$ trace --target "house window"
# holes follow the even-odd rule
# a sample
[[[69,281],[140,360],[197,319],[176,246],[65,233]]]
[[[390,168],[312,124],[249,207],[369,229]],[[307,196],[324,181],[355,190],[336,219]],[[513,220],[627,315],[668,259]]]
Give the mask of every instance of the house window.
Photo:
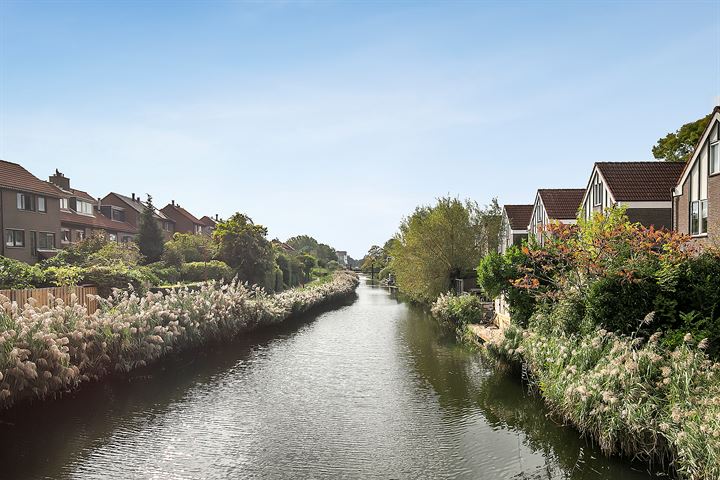
[[[83,230],[75,230],[75,235],[76,241],[81,241],[85,239],[85,231]]]
[[[603,186],[598,177],[596,175],[592,190],[593,204],[594,207],[602,205],[603,201]]]
[[[23,230],[19,230],[8,229],[6,232],[6,246],[11,247],[24,247],[25,243],[25,238]]]
[[[165,231],[171,232],[172,230],[172,226],[171,222],[167,221],[165,222],[163,222],[163,227]]]
[[[720,142],[716,142],[711,144],[709,150],[709,163],[710,169],[709,167],[710,174],[720,173]]]
[[[118,241],[117,240],[117,235],[113,233],[109,233],[108,236],[108,240],[114,242]]]
[[[46,232],[38,232],[38,249],[43,250],[55,250],[55,234]]]
[[[43,213],[47,212],[46,199],[46,198],[42,196],[38,196],[37,199],[37,211],[39,212],[43,212]]]
[[[70,243],[71,243],[71,233],[70,229],[65,228],[61,228],[61,243],[65,244]]]
[[[63,209],[67,210],[68,208],[68,199],[66,198],[61,198],[60,201],[60,208]]]
[[[197,234],[201,234],[202,232],[202,226],[196,224],[195,227],[195,233]]]
[[[111,212],[112,220],[124,222],[125,220],[125,211],[120,209],[112,208]]]
[[[707,176],[706,167],[703,162],[696,162],[691,171],[690,176],[690,235],[702,235],[707,233],[708,206],[707,197]]]
[[[80,213],[88,215],[92,215],[93,213],[93,207],[92,203],[78,200],[77,203],[77,209],[78,213]]]
[[[32,195],[24,193],[17,193],[17,206],[18,210],[30,211],[34,211],[33,199]]]

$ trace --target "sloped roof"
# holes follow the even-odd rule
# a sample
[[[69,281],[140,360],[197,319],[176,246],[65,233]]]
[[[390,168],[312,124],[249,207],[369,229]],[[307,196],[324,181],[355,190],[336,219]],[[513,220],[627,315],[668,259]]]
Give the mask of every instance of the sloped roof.
[[[585,193],[586,189],[539,189],[538,193],[545,207],[548,217],[553,220],[560,220],[575,219]]]
[[[504,205],[504,209],[508,218],[510,226],[512,230],[526,230],[531,218],[533,207],[532,203],[529,205],[519,204],[517,205]]]
[[[80,214],[74,212],[60,210],[60,218],[61,222],[69,223],[103,229],[135,234],[139,230],[126,222],[114,221],[106,217],[99,212],[95,212],[94,216]]]
[[[672,197],[672,190],[676,185],[685,165],[681,162],[648,161],[644,162],[599,162],[595,164],[605,180],[608,188],[617,202],[628,201],[670,201]]]
[[[200,219],[200,223],[201,223],[206,226],[212,227],[216,226],[217,222],[209,216],[205,215]]]
[[[700,148],[704,143],[712,128],[714,128],[716,121],[720,121],[720,105],[716,105],[710,115],[710,121],[701,135],[697,144],[696,144],[689,161],[684,164],[684,168],[678,180],[676,187],[678,190],[675,194],[680,195],[682,192],[682,187],[687,180],[691,169],[693,167],[699,156]]]
[[[55,186],[36,177],[23,167],[16,163],[0,160],[0,187],[44,195],[55,197],[59,197],[63,196],[62,192]]]
[[[114,192],[110,193],[116,196],[122,200],[130,207],[134,209],[137,213],[142,213],[145,207],[145,203],[141,201],[138,197],[134,200],[130,197]],[[163,220],[167,220],[174,221],[169,218],[163,213],[159,209],[155,208],[154,214],[159,218]]]
[[[173,205],[172,203],[167,205],[163,209],[163,210],[168,208],[172,209],[189,220],[193,223],[202,225],[203,223],[193,215],[189,212],[183,208],[177,205]]]

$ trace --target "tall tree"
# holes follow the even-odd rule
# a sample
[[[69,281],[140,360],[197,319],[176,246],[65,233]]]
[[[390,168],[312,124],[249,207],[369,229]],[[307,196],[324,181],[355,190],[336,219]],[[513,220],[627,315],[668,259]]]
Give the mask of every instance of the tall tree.
[[[154,218],[155,209],[152,202],[152,198],[149,194],[140,217],[139,222],[139,231],[137,239],[137,243],[141,254],[145,257],[147,263],[151,263],[160,260],[164,249],[164,241],[162,232],[159,225]]]
[[[218,223],[213,233],[213,239],[216,243],[218,257],[230,266],[234,268],[240,280],[274,289],[275,256],[271,242],[267,240],[267,228],[261,225],[254,224],[251,218],[241,213],[236,213],[226,221]]]
[[[674,162],[686,162],[690,157],[700,139],[700,137],[710,121],[711,114],[698,120],[685,124],[676,131],[668,134],[664,137],[660,138],[652,149],[652,153],[656,159]]]
[[[441,293],[450,289],[454,278],[472,274],[484,251],[487,251],[487,232],[481,211],[475,202],[446,197],[438,199],[436,205],[418,207],[413,214],[403,220],[395,241],[390,245],[391,263],[398,286],[413,299],[425,302],[431,302]]]

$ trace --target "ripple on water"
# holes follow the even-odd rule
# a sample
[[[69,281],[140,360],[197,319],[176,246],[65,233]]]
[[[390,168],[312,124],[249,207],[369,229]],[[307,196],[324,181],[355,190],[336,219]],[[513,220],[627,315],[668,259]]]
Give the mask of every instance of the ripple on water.
[[[36,466],[37,476],[83,478],[417,478],[648,478],[634,473],[624,464],[598,457],[576,467],[582,444],[575,433],[550,422],[538,402],[523,395],[521,386],[485,365],[479,357],[457,346],[441,327],[421,311],[398,302],[385,291],[361,285],[358,298],[351,306],[323,314],[310,322],[284,327],[270,335],[248,338],[246,342],[190,361],[182,368],[173,367],[130,385],[107,386],[98,397],[108,401],[92,407],[101,413],[91,418],[79,412],[67,413],[73,420],[64,425],[65,442],[74,448],[50,454]],[[34,446],[31,437],[24,439],[23,448]],[[73,401],[82,402],[83,392]]]

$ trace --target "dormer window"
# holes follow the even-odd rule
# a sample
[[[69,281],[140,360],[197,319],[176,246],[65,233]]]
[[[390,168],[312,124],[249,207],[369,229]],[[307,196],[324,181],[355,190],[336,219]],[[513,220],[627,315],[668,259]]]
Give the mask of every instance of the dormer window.
[[[93,204],[89,202],[78,199],[77,202],[77,212],[82,214],[91,215],[93,214]]]
[[[66,198],[61,198],[60,201],[60,208],[66,210],[70,209],[69,208],[68,203],[68,199]]]

